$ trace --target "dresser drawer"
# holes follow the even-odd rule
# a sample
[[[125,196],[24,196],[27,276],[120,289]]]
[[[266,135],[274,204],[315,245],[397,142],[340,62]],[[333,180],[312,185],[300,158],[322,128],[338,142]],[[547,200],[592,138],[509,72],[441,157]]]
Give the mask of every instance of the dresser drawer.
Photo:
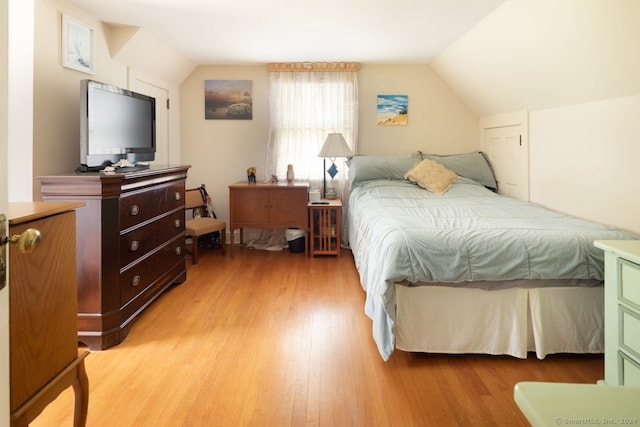
[[[120,200],[120,226],[121,230],[125,230],[139,224],[149,220],[161,214],[184,206],[184,181],[164,185],[160,185],[151,189],[145,189],[123,194]]]
[[[168,267],[184,260],[185,256],[184,247],[185,239],[182,233],[154,251],[149,253],[145,256],[121,271],[120,278],[120,295],[121,305],[123,306],[151,285],[165,273]]]
[[[619,306],[619,345],[630,354],[640,360],[640,314],[628,309],[623,306]]]
[[[141,227],[132,229],[124,234],[120,238],[120,269],[124,268],[139,258],[142,257],[162,244],[179,234],[184,232],[184,222],[185,216],[184,209],[180,208],[171,213]]]
[[[633,306],[638,309],[640,309],[640,265],[628,261],[623,259],[618,259],[619,277],[619,298],[623,301]]]
[[[640,364],[639,364],[623,352],[618,350],[619,370],[619,378],[621,378],[621,384],[619,385],[640,387]]]

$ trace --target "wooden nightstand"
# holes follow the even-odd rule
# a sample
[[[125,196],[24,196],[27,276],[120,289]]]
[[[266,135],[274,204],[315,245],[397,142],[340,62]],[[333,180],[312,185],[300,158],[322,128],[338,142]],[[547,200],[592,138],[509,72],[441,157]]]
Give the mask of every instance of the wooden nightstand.
[[[312,257],[319,255],[331,255],[340,256],[340,245],[341,239],[340,235],[341,225],[341,212],[342,204],[339,199],[333,200],[324,199],[319,202],[308,202],[310,235],[309,244],[309,250]]]

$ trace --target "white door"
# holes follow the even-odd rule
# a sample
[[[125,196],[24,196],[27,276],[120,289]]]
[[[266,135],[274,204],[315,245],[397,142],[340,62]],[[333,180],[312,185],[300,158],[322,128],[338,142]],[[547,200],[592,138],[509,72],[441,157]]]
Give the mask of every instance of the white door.
[[[145,95],[154,97],[156,100],[156,153],[154,163],[158,165],[165,165],[175,163],[175,159],[172,159],[169,144],[169,106],[168,102],[169,98],[169,89],[162,84],[157,82],[151,82],[146,78],[140,76],[136,73],[131,73],[129,85],[131,90]]]
[[[0,4],[0,132],[0,213],[6,215],[8,202],[8,180],[7,171],[8,163],[7,159],[8,151],[8,44],[8,2],[4,1]],[[9,426],[10,394],[9,389],[10,385],[9,380],[10,367],[9,362],[9,303],[8,286],[4,286],[0,291],[0,427]],[[0,239],[5,237],[1,234]]]
[[[519,125],[485,129],[485,149],[494,169],[498,183],[499,193],[509,197],[528,200],[528,189],[522,173],[522,165],[521,160],[523,148],[522,141],[522,135]]]
[[[480,120],[480,126],[483,132],[484,150],[493,166],[498,184],[498,192],[506,196],[523,200],[529,201],[529,160],[528,137],[528,111],[522,111],[493,116],[485,117]]]

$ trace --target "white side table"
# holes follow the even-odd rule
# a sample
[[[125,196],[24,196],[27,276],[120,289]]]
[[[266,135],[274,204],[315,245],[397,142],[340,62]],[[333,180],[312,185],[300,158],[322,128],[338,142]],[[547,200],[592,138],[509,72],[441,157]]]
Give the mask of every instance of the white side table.
[[[586,384],[553,383],[545,382],[519,382],[514,389],[514,399],[520,409],[532,426],[595,425],[640,425],[640,388],[633,387]]]

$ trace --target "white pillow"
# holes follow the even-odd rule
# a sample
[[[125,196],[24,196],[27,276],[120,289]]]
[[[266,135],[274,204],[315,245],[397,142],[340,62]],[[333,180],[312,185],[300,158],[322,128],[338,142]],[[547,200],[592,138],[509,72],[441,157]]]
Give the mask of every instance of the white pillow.
[[[417,184],[421,187],[438,194],[444,194],[458,178],[457,174],[435,161],[427,159],[425,159],[406,173],[405,178]]]

